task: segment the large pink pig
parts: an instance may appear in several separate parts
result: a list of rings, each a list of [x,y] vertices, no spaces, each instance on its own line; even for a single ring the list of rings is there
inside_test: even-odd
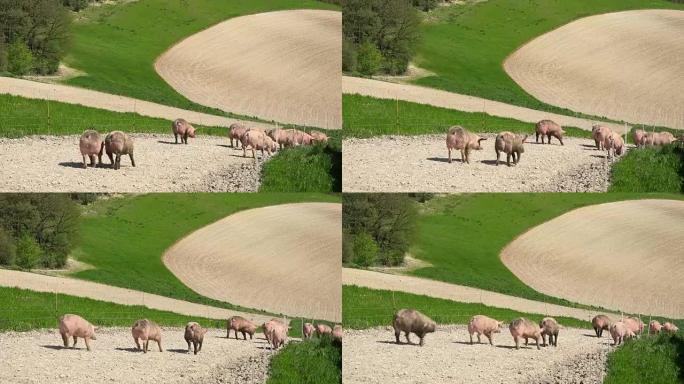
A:
[[[491,345],[493,345],[493,333],[500,333],[500,328],[504,325],[504,321],[499,321],[483,315],[476,315],[469,320],[468,327],[468,331],[470,335],[470,344],[473,344],[473,335],[477,334],[478,343],[481,343],[481,335],[485,335],[488,339]]]
[[[63,340],[65,349],[69,347],[69,338],[73,338],[74,342],[72,348],[76,346],[77,338],[80,337],[84,339],[88,351],[90,351],[90,340],[96,340],[95,332],[97,328],[81,317],[73,314],[66,314],[59,318],[59,330]]]

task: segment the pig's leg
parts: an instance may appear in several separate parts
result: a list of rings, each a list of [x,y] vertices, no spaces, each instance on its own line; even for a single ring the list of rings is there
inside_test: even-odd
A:
[[[74,342],[72,348],[75,348],[76,346],[77,341],[77,337],[75,336],[73,336],[73,340]]]
[[[412,344],[410,340],[409,333],[410,332],[405,332],[405,337],[407,341],[408,344]]]
[[[69,338],[67,334],[63,333],[61,334],[63,341],[64,347],[67,348],[69,347]]]
[[[144,353],[147,353],[148,349],[149,341],[149,339],[148,339],[144,341]]]
[[[507,166],[511,167],[510,166],[510,163],[511,155],[509,152],[507,155]]]
[[[478,344],[482,343],[481,342],[481,334],[479,333],[477,333]]]
[[[519,337],[515,336],[514,337],[514,341],[516,346],[516,350],[520,349],[519,348]]]
[[[492,345],[493,347],[493,334],[491,333],[485,336],[489,337],[488,338],[491,346]]]
[[[91,351],[90,344],[89,340],[90,341],[89,337],[85,337],[84,339],[86,346],[87,350],[90,351]]]
[[[83,167],[84,169],[88,167],[87,166],[86,155],[82,155],[83,161]]]
[[[254,159],[256,159],[255,150],[253,146],[251,149],[253,156]]]
[[[132,166],[135,167],[135,163],[133,153],[130,153],[129,155],[131,162]]]
[[[538,337],[534,340],[536,340],[536,346],[539,351],[540,348],[539,341],[539,337]]]
[[[114,169],[117,170],[119,169],[120,165],[120,159],[121,155],[117,153],[115,156],[114,165]]]
[[[230,336],[230,328],[227,329],[227,334],[226,338],[229,338]]]
[[[395,336],[397,345],[398,344],[400,343],[400,337],[401,331],[399,331],[395,330]]]
[[[546,334],[542,334],[542,339],[543,341],[542,346],[546,347]],[[552,336],[550,335],[549,335],[549,341],[551,344],[552,340]]]
[[[599,329],[598,327],[594,327],[594,330],[597,337],[600,337]]]
[[[136,349],[139,350],[141,349],[141,347],[137,337],[134,337],[134,341],[136,345]]]
[[[525,339],[525,346],[529,345],[528,344],[528,338],[527,337],[523,338]]]
[[[473,342],[473,335],[474,334],[470,333],[470,343],[472,346]]]
[[[158,339],[157,341],[158,347],[160,352],[164,352],[163,351],[161,343],[161,339]]]
[[[555,334],[554,337],[554,346],[557,347],[558,339],[558,334]]]
[[[451,163],[452,163],[452,153],[451,148],[448,148],[448,162]]]
[[[250,340],[252,340],[253,336],[252,332],[251,334],[250,332]]]
[[[191,351],[191,344],[190,340],[187,340],[186,338],[186,340],[188,347],[188,353],[192,352]]]
[[[461,153],[462,163],[465,163],[466,159],[464,150],[462,148],[460,151]]]
[[[242,148],[243,150],[243,157],[246,157],[246,148],[243,144]]]
[[[496,164],[498,167],[500,160],[500,151],[496,150],[497,160],[496,159]]]
[[[242,333],[244,341],[245,339],[246,341],[246,332],[243,331]]]
[[[421,334],[420,336],[419,334],[420,338],[419,345],[422,347],[424,344],[424,335]]]
[[[175,144],[178,144],[178,134],[176,133],[174,133],[175,140]]]
[[[563,147],[564,144],[563,143],[562,137],[560,136],[558,137],[557,137],[560,142],[560,143]]]
[[[535,142],[538,143],[539,141],[539,132],[535,132],[536,138]],[[542,138],[543,140],[543,135]]]
[[[194,354],[196,355],[198,351],[198,343],[195,341],[193,341]]]

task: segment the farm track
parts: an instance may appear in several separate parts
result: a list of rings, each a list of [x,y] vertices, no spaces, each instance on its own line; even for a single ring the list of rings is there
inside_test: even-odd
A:
[[[293,10],[262,13],[233,18],[195,34],[178,43],[160,56],[155,63],[155,68],[161,77],[182,95],[200,104],[239,114],[287,123],[333,129],[341,129],[341,12],[320,10]]]
[[[538,37],[521,47],[507,58],[503,65],[509,76],[534,97],[546,103],[579,112],[637,123],[684,129],[684,92],[684,69],[682,65],[684,54],[684,11],[670,10],[638,10],[597,15],[579,19]]]
[[[395,275],[343,267],[342,280],[343,285],[353,285],[375,289],[396,291],[467,303],[480,303],[490,306],[510,309],[522,312],[542,314],[552,316],[570,317],[589,322],[597,313],[592,311],[535,301],[480,289],[411,276]]]
[[[571,126],[590,131],[592,126],[597,121],[535,110],[472,96],[463,95],[435,89],[413,85],[392,83],[383,81],[346,76],[342,77],[342,93],[355,94],[383,99],[400,100],[468,112],[483,112],[495,116],[504,117],[532,123],[545,119],[551,119],[563,126]],[[607,123],[601,123],[618,132],[625,132],[625,126],[621,124]]]
[[[537,291],[578,302],[626,312],[677,318],[684,318],[684,298],[681,294],[684,284],[681,277],[684,273],[684,233],[681,228],[684,221],[684,202],[675,200],[634,200],[594,205],[573,210],[535,227],[518,237],[504,248],[501,254],[502,261],[519,279]]]
[[[204,296],[240,305],[298,317],[321,319],[337,322],[341,321],[341,236],[340,227],[342,206],[335,203],[298,203],[279,205],[242,211],[231,215],[195,231],[179,241],[164,253],[163,262],[172,273],[187,286]]]
[[[129,289],[111,286],[82,280],[63,277],[56,277],[25,272],[0,269],[0,286],[13,287],[40,292],[58,293],[126,305],[142,305],[152,309],[168,311],[189,316],[195,316],[216,319],[227,319],[232,316],[238,315],[249,319],[256,323],[261,324],[271,319],[272,316],[253,314],[189,302]]]

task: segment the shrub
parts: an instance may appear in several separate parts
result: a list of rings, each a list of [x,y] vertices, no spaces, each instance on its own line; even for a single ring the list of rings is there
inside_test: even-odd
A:
[[[15,243],[13,238],[4,228],[0,227],[0,265],[5,265],[9,266],[14,265],[15,261],[16,253],[16,248]]]
[[[24,269],[29,270],[35,268],[39,263],[43,254],[43,252],[38,243],[30,234],[24,232],[17,241],[16,252],[16,265]]]
[[[440,0],[412,0],[412,4],[416,7],[423,11],[428,11],[434,9],[440,2]]]
[[[351,72],[355,72],[357,68],[358,55],[356,50],[356,46],[352,42],[345,38],[343,41],[342,56],[342,67],[343,71]]]
[[[374,239],[368,234],[364,232],[354,236],[353,247],[354,263],[359,266],[366,267],[374,265],[378,251],[378,247]]]
[[[8,60],[7,53],[7,46],[2,37],[1,35],[0,38],[0,72],[4,72],[7,71]]]
[[[26,44],[23,41],[17,40],[10,44],[7,52],[8,60],[7,58],[8,64],[7,63],[8,71],[16,75],[21,76],[29,73],[33,66],[33,56]]]
[[[357,69],[361,74],[369,76],[378,72],[381,67],[383,60],[383,58],[379,50],[370,42],[363,42],[358,48],[357,65]]]

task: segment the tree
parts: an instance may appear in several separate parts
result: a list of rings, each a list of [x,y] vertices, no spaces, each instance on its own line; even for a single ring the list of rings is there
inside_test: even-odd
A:
[[[7,71],[7,64],[8,66],[7,58],[8,60],[7,53],[7,46],[2,36],[0,36],[0,72],[4,72]]]
[[[29,73],[33,66],[33,56],[25,43],[19,40],[15,40],[8,48],[7,57],[8,55],[8,71],[16,75],[21,76]]]
[[[378,247],[374,239],[367,233],[363,232],[354,236],[353,245],[353,252],[354,258],[353,260],[355,264],[363,267],[367,267],[375,264],[376,257],[378,253]]]
[[[9,266],[14,265],[15,261],[16,253],[16,246],[13,238],[4,228],[0,227],[0,265],[5,265]]]
[[[382,64],[383,58],[379,50],[371,42],[363,42],[358,48],[357,64],[356,67],[358,71],[362,74],[370,76],[378,72]]]
[[[352,72],[356,71],[358,56],[355,44],[345,38],[343,41],[342,57],[342,61],[343,71]]]
[[[16,265],[24,269],[29,270],[35,268],[40,262],[43,252],[40,246],[34,238],[29,233],[24,233],[18,238],[16,249]]]

